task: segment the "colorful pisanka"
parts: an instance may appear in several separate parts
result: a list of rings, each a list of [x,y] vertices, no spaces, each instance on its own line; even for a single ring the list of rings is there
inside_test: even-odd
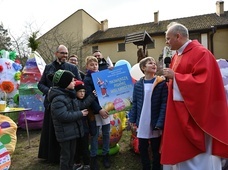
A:
[[[17,141],[17,136],[16,134],[17,130],[17,126],[15,122],[7,116],[1,115],[0,116],[0,141],[6,148],[11,155],[15,150],[16,145]]]
[[[114,113],[116,114],[113,114],[113,120],[110,121],[110,149],[109,154],[111,155],[115,154],[119,152],[120,147],[118,143],[122,136],[123,128],[121,117],[119,117],[118,113]],[[98,147],[99,147],[98,151],[98,155],[101,155],[102,153],[102,143],[103,145],[102,138],[102,131],[100,127],[99,131],[98,142]]]
[[[3,170],[8,170],[10,168],[11,162],[11,158],[9,153],[2,143],[0,141],[0,169]]]
[[[17,130],[17,126],[15,122],[7,116],[1,115],[0,116],[0,170],[7,170],[10,168],[11,162],[11,154],[14,152],[17,140],[16,132]]]
[[[20,83],[20,79],[21,73],[20,71],[22,68],[21,64],[16,59],[16,52],[13,51],[9,52],[4,50],[0,50],[0,99],[2,100],[6,100],[7,102],[7,106],[11,107],[15,107],[18,106],[18,102],[19,96],[18,88]]]
[[[27,60],[25,65],[22,71],[21,80],[20,78],[19,95],[19,106],[22,107],[28,108],[32,108],[33,111],[43,111],[43,99],[42,94],[38,89],[37,85],[40,79],[44,69],[45,65],[46,65],[44,61],[40,55],[36,52],[33,52]]]
[[[31,116],[26,118],[29,119],[33,121],[40,120],[43,112],[44,111],[43,102],[43,96],[37,86],[38,83],[44,70],[46,64],[43,59],[37,52],[33,52],[27,60],[25,65],[22,71],[21,80],[20,78],[19,95],[19,106],[21,107],[28,108],[32,108],[32,109],[28,115],[29,115]],[[32,125],[28,127],[31,129],[36,129],[40,126],[34,126],[34,128],[33,128]],[[40,123],[40,121],[36,123]],[[24,122],[20,122],[18,123],[22,123]]]

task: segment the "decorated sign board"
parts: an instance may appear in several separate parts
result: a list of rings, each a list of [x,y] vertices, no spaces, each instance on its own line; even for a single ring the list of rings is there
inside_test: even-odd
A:
[[[110,114],[119,113],[117,112],[123,111],[127,111],[131,108],[131,104],[133,91],[133,84],[131,76],[128,68],[126,64],[118,66],[116,66],[111,70],[108,69],[97,72],[92,74],[92,77],[97,94],[99,102],[100,105]]]

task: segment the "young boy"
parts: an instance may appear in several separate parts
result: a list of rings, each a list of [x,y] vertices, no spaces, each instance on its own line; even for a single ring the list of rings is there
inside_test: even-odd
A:
[[[75,163],[74,170],[79,170],[81,169],[86,170],[90,170],[90,160],[89,141],[89,135],[94,136],[96,133],[96,124],[95,119],[91,120],[90,113],[89,111],[89,113],[87,116],[82,118],[83,125],[84,129],[84,136],[80,138],[77,139],[77,144],[75,156]],[[83,102],[83,101],[85,97],[85,91],[86,93],[84,82],[80,81],[81,80],[76,80],[75,83],[76,96],[79,101]],[[81,159],[83,160],[83,164],[85,165],[82,165]]]
[[[160,161],[160,155],[159,151],[161,139],[161,135],[164,123],[166,108],[166,104],[168,92],[167,85],[165,79],[159,76],[155,75],[157,71],[157,66],[154,58],[150,57],[146,57],[139,62],[139,66],[141,70],[145,75],[145,76],[135,83],[133,93],[133,99],[132,108],[129,113],[129,119],[131,126],[137,126],[137,136],[139,140],[139,149],[141,160],[142,165],[142,169],[145,170],[151,169],[151,164],[149,154],[148,152],[149,144],[151,145],[151,150],[153,157],[152,170],[160,170],[161,166]]]
[[[91,162],[91,169],[94,170],[98,170],[99,168],[97,161],[98,143],[99,130],[101,127],[102,131],[102,137],[103,143],[102,141],[102,146],[103,164],[105,168],[109,168],[110,166],[109,156],[110,138],[110,124],[111,116],[108,115],[108,112],[99,105],[98,99],[96,99],[91,105],[91,110],[92,108],[94,115],[95,113],[96,124],[96,128],[97,132],[96,135],[91,137],[91,146],[90,150]],[[86,65],[87,73],[84,79],[85,86],[86,90],[86,95],[87,95],[91,94],[94,89],[95,91],[95,89],[91,74],[95,72],[98,72],[98,61],[96,57],[92,56],[88,56],[87,58],[86,56]]]
[[[87,116],[88,112],[85,108],[89,106],[95,98],[95,96],[91,95],[82,103],[77,100],[74,88],[75,87],[74,76],[72,72],[64,70],[57,70],[54,75],[52,74],[48,75],[48,78],[52,81],[54,86],[49,90],[48,95],[48,99],[51,104],[50,105],[51,114],[54,126],[57,141],[59,142],[61,148],[60,155],[60,170],[73,169],[75,151],[76,149],[76,138],[80,138],[84,135],[84,131],[83,127],[82,120],[81,120],[83,116]]]

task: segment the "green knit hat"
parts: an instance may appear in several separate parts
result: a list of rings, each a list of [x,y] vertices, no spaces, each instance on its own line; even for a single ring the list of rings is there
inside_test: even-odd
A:
[[[65,70],[60,70],[56,71],[53,77],[52,81],[56,87],[57,86],[58,86],[62,88],[66,88],[71,82],[73,77],[74,78],[75,77],[73,73],[69,71]]]

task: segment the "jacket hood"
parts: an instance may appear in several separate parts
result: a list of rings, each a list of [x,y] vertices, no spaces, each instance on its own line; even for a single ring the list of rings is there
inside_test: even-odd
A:
[[[53,99],[57,96],[61,95],[65,95],[65,94],[62,89],[61,91],[59,88],[55,87],[51,87],[48,93],[48,101],[51,102],[52,102]]]
[[[52,102],[52,101],[56,96],[65,95],[65,96],[67,95],[71,98],[73,99],[76,98],[76,94],[74,90],[70,90],[64,89],[57,87],[53,86],[55,87],[51,87],[48,93],[48,101],[51,102]]]
[[[155,86],[160,83],[166,80],[164,76],[156,76],[156,79],[154,83],[155,83]]]

